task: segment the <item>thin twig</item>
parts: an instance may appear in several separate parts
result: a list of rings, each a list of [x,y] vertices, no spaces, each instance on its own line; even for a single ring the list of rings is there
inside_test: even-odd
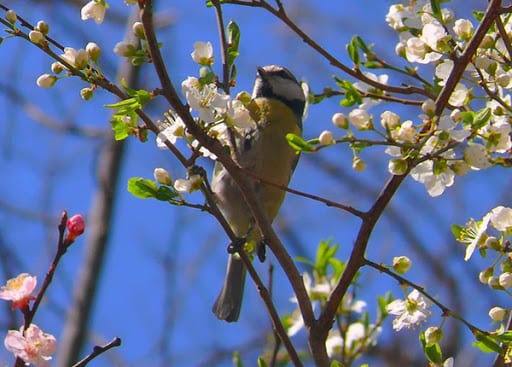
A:
[[[121,345],[121,339],[117,337],[107,344],[103,346],[96,346],[94,347],[92,352],[83,359],[72,366],[73,367],[82,367],[86,366],[89,362],[105,352],[113,348]]]
[[[434,304],[442,311],[443,316],[450,316],[460,321],[468,327],[473,334],[476,331],[486,334],[488,333],[472,324],[461,316],[457,314],[444,305],[432,296],[421,286],[403,277],[384,266],[371,261],[367,259],[364,259],[364,264],[369,266],[379,271],[379,272],[384,273],[397,280],[399,284],[405,284],[417,290],[422,294]]]
[[[361,81],[374,87],[388,92],[408,95],[413,94],[419,94],[434,99],[435,95],[428,90],[412,86],[399,87],[383,84],[367,76],[357,68],[352,68],[342,63],[333,55],[321,46],[306,33],[292,20],[288,16],[281,5],[276,9],[266,1],[256,0],[250,1],[230,0],[226,0],[225,3],[252,7],[259,7],[264,9],[282,21],[308,45],[325,59],[333,66],[356,79]]]

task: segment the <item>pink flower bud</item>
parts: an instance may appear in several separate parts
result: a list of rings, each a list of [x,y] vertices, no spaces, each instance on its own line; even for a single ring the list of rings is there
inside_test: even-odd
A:
[[[78,214],[77,214],[68,219],[66,223],[66,226],[68,230],[68,233],[66,238],[66,242],[73,242],[75,238],[79,236],[84,232],[85,228],[85,221],[82,215]]]

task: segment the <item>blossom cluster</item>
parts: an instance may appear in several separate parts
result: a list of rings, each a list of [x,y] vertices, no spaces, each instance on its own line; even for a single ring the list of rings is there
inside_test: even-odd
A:
[[[326,348],[329,356],[332,358],[342,355],[348,358],[357,358],[361,353],[377,343],[377,339],[381,332],[381,327],[367,322],[367,314],[363,318],[363,313],[366,306],[366,302],[359,300],[355,300],[352,294],[348,294],[343,299],[338,309],[338,314],[342,317],[350,318],[351,322],[347,326],[342,334],[339,329],[332,328],[326,340]],[[313,308],[322,307],[326,302],[336,283],[335,277],[329,276],[321,279],[313,271],[313,277],[306,271],[303,275],[303,279],[306,290],[313,304]],[[294,336],[304,328],[304,322],[298,307],[286,321],[288,336]],[[292,296],[291,302],[298,304],[297,298]],[[356,314],[360,315],[357,319],[353,319]]]
[[[481,256],[485,264],[478,276],[480,282],[487,285],[492,290],[505,293],[512,297],[512,262],[510,237],[512,234],[512,207],[497,206],[484,215],[482,219],[478,220],[472,219],[464,226],[455,225],[451,227],[456,240],[466,246],[464,260],[469,261],[476,253]],[[508,327],[507,315],[512,311],[510,307],[493,306],[489,311],[489,317],[495,322],[500,324],[495,334],[498,337],[502,334],[503,330]],[[506,354],[512,353],[512,343],[508,341],[497,340],[507,349]]]
[[[487,284],[490,288],[498,290],[506,290],[512,288],[512,259],[510,255],[510,243],[509,238],[512,233],[512,208],[502,206],[498,206],[490,211],[479,221],[472,219],[464,226],[453,226],[452,230],[457,240],[466,246],[465,259],[467,261],[471,258],[477,249],[483,257],[486,257],[488,252],[496,253],[497,258],[492,260],[490,265],[480,272],[479,277],[480,282]]]
[[[37,367],[46,367],[50,366],[49,359],[50,361],[57,348],[57,342],[53,335],[45,333],[36,325],[32,323],[25,331],[23,326],[18,330],[9,330],[4,340],[4,344],[7,350],[23,360],[27,365],[31,364]],[[6,285],[1,288],[0,295],[0,299],[11,301],[13,309],[20,309],[24,311],[28,309],[30,301],[34,300],[33,292],[37,285],[37,278],[27,273],[22,273],[16,277],[8,280]]]
[[[329,357],[336,359],[340,357],[350,360],[354,360],[359,357],[370,348],[376,345],[379,336],[381,332],[382,319],[370,324],[368,314],[365,310],[367,303],[356,299],[353,294],[349,293],[344,296],[337,310],[337,325],[343,325],[343,331],[335,327],[329,331],[326,341],[326,347]],[[319,246],[318,256],[311,272],[304,272],[302,276],[305,288],[314,309],[323,308],[327,302],[340,277],[341,263],[334,256],[338,246],[322,241]],[[301,331],[305,325],[300,311],[298,307],[284,320],[288,335],[293,336]],[[295,304],[299,303],[295,296],[289,300]],[[330,265],[328,263],[327,259],[331,259]]]
[[[210,42],[196,42],[191,57],[198,64],[203,67],[200,72],[200,77],[191,76],[184,80],[181,85],[183,94],[191,111],[195,116],[195,122],[206,131],[208,135],[217,139],[224,145],[230,145],[230,134],[243,136],[243,131],[255,127],[255,122],[252,117],[249,106],[250,96],[245,92],[240,93],[234,98],[220,90],[212,80],[213,74],[210,68],[214,61],[213,48]],[[193,149],[198,151],[202,155],[216,160],[216,156],[203,147],[192,135],[188,134],[185,124],[181,118],[171,111],[165,113],[165,120],[160,122],[162,129],[155,140],[159,149],[167,149],[167,144],[177,144],[179,140],[183,140]],[[174,183],[175,189],[181,192],[191,192],[198,189],[202,178],[197,175],[192,175],[186,179],[177,179]]]
[[[436,104],[430,97],[423,101],[422,110],[416,119],[403,119],[396,113],[390,110],[383,111],[378,119],[369,109],[379,102],[379,89],[366,83],[358,82],[351,85],[364,96],[357,107],[347,115],[338,112],[333,115],[333,124],[337,127],[348,130],[352,128],[358,131],[372,131],[385,138],[386,153],[391,156],[388,166],[389,172],[396,175],[410,174],[413,179],[424,184],[430,196],[439,196],[449,187],[453,185],[456,176],[463,175],[469,171],[486,169],[495,165],[508,165],[506,158],[512,146],[509,114],[512,110],[510,91],[512,87],[512,72],[504,55],[508,54],[503,38],[492,29],[484,38],[475,55],[464,71],[462,80],[457,83],[448,101],[448,110],[437,117]],[[456,65],[456,60],[466,48],[474,33],[474,25],[470,19],[457,19],[452,9],[444,8],[434,11],[431,2],[426,0],[414,0],[406,3],[392,5],[386,17],[387,24],[399,34],[399,41],[396,46],[396,53],[412,65],[433,65],[436,74],[430,79],[418,77],[427,90],[442,90]],[[349,131],[346,138],[336,140],[332,132],[324,130],[318,140],[321,145],[330,145],[340,141],[352,141],[356,139],[354,133]],[[389,80],[387,74],[364,73],[365,78],[385,86]],[[511,17],[503,17],[506,32],[512,31]],[[358,156],[354,161],[353,168],[359,171],[363,167]],[[408,67],[412,77],[417,76],[421,69]],[[373,99],[365,95],[369,92],[373,93]],[[380,119],[380,126],[373,122]]]

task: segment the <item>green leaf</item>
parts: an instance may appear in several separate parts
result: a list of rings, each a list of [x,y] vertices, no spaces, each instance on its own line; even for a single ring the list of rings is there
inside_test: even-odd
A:
[[[372,52],[371,47],[368,46],[361,37],[356,35],[355,37],[354,35],[356,45],[365,53],[370,53]]]
[[[268,367],[268,365],[264,359],[262,357],[258,357],[257,363],[258,367]]]
[[[135,98],[128,98],[118,102],[104,105],[106,108],[119,109],[130,109],[134,108],[137,104],[137,102]]]
[[[312,267],[312,268],[314,267],[314,263],[306,257],[300,256],[298,256],[294,259],[298,262],[300,262],[308,265]]]
[[[473,16],[479,23],[482,20],[485,14],[484,12],[480,11],[473,11]]]
[[[497,335],[497,338],[499,341],[508,345],[512,344],[512,331],[507,331],[499,335]]]
[[[286,136],[289,145],[294,149],[300,152],[313,152],[317,150],[314,146],[311,145],[302,138],[302,137],[292,133],[288,133]]]
[[[378,309],[380,313],[380,318],[384,319],[385,318],[387,317],[388,313],[386,309],[386,306],[393,301],[393,296],[391,292],[387,292],[384,296],[378,296],[377,299]]]
[[[337,85],[344,90],[345,98],[339,103],[344,107],[350,107],[362,103],[362,99],[361,95],[357,89],[353,85],[353,84],[345,80],[341,80],[337,78],[335,78]]]
[[[443,359],[442,357],[442,353],[440,345],[437,343],[433,343],[429,344],[424,345],[424,351],[427,358],[432,362],[437,364],[438,363],[442,363]]]
[[[463,230],[464,228],[466,228],[459,225],[455,225],[455,224],[451,226],[451,231],[453,235],[456,239],[459,239],[461,235]]]
[[[159,186],[155,196],[156,199],[162,201],[169,201],[179,196],[179,193],[173,188],[166,186]]]
[[[110,122],[112,126],[112,129],[114,133],[114,137],[116,141],[120,141],[126,139],[129,135],[130,129],[128,125],[120,118],[116,118],[115,115],[112,120]]]
[[[355,65],[355,66],[359,66],[360,62],[360,57],[358,49],[357,38],[357,36],[354,36],[351,40],[351,41],[346,47],[349,56]]]
[[[327,275],[328,266],[339,248],[339,245],[336,244],[331,246],[331,241],[321,241],[318,247],[317,252],[315,264],[315,270],[320,277]]]
[[[345,365],[340,362],[336,360],[333,360],[330,365],[330,367],[345,367]],[[360,366],[363,367],[365,366]]]
[[[430,0],[432,11],[433,14],[435,18],[441,21],[442,19],[442,14],[439,0]]]
[[[346,265],[344,262],[336,258],[330,258],[329,261],[329,265],[332,267],[334,275],[334,279],[337,281],[340,279],[342,274],[345,269]]]
[[[240,29],[237,23],[233,21],[229,21],[227,28],[227,41],[228,45],[227,50],[227,63],[229,67],[234,64],[235,60],[239,55],[239,46],[241,34]]]
[[[484,109],[480,111],[475,115],[473,123],[473,127],[476,129],[479,129],[487,124],[490,119],[491,115],[491,109],[487,107],[487,108]]]
[[[497,353],[502,354],[503,350],[496,340],[496,339],[489,335],[477,331],[474,333],[477,340],[472,345],[478,348],[483,352],[486,353]]]
[[[152,198],[156,197],[157,191],[157,186],[155,182],[151,180],[138,177],[133,177],[128,180],[128,184],[127,188],[130,193],[136,197],[145,199],[146,198]]]

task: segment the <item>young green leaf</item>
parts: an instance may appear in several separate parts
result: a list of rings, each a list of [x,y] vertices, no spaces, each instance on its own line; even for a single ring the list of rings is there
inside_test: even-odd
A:
[[[289,145],[294,149],[300,152],[312,152],[316,151],[316,148],[307,142],[301,137],[292,133],[288,133],[286,136]]]
[[[155,182],[151,180],[138,177],[133,177],[128,180],[128,184],[127,188],[130,193],[136,197],[146,199],[144,198],[149,198],[156,197],[157,190],[157,186]]]

